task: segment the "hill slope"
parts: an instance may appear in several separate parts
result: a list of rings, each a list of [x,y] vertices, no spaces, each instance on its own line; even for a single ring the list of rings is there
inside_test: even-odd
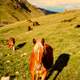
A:
[[[1,24],[6,24],[18,21],[28,19],[35,17],[40,17],[38,16],[44,15],[43,12],[38,9],[34,6],[32,6],[29,2],[28,4],[27,0],[5,0],[7,1],[3,0],[0,0],[0,24],[3,23]]]
[[[54,69],[53,72],[48,79],[51,80],[55,79],[56,78],[56,80],[80,80],[80,64],[79,66],[80,60],[80,10],[76,10],[78,11],[71,11],[57,14],[45,16],[43,17],[30,19],[32,20],[32,23],[28,22],[27,20],[18,22],[13,24],[7,25],[5,27],[1,27],[0,30],[0,76],[4,75],[8,73],[10,75],[16,75],[18,79],[19,80],[30,80],[29,67],[29,59],[32,49],[33,46],[32,41],[33,38],[38,38],[36,37],[43,38],[41,37],[45,38],[45,41],[52,46],[54,50],[53,52],[54,62],[56,67],[57,64],[57,68]],[[12,51],[13,50],[8,49],[6,45],[6,39],[10,37],[15,37],[16,41],[16,45],[15,45],[17,49],[16,50],[14,54]],[[34,25],[30,25],[37,20],[40,25],[32,26]],[[30,26],[34,29],[30,31],[28,31],[28,26]],[[20,44],[22,44],[25,43],[22,47],[19,47]],[[59,71],[59,74],[56,72]],[[56,77],[56,74],[58,75]]]

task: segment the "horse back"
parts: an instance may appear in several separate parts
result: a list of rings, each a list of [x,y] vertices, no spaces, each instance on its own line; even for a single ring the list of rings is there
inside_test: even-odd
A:
[[[46,44],[44,46],[44,51],[45,49],[43,56],[42,61],[45,68],[48,69],[53,65],[53,49],[50,45]]]

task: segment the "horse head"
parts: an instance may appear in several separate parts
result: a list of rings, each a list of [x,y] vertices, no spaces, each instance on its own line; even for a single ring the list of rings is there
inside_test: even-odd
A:
[[[43,39],[36,39],[38,40],[34,39],[33,38],[33,42],[34,46],[33,51],[36,57],[36,60],[37,64],[41,64],[42,63],[42,59],[44,51],[44,46],[45,40]]]

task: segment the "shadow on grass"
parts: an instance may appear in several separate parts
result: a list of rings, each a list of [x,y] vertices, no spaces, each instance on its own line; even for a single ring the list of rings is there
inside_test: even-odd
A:
[[[15,48],[15,50],[19,49],[25,46],[26,42],[25,42],[18,44]]]
[[[53,71],[57,71],[57,73],[53,79],[54,80],[56,80],[57,77],[61,72],[64,68],[66,66],[67,66],[70,56],[69,54],[65,53],[64,53],[60,55],[53,66],[52,67],[50,71],[49,72],[48,77],[47,75],[46,80],[48,80],[50,76],[55,72]]]

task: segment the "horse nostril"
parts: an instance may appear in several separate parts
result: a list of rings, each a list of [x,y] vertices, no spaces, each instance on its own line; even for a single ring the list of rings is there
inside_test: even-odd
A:
[[[38,80],[41,80],[41,77],[39,77]]]

